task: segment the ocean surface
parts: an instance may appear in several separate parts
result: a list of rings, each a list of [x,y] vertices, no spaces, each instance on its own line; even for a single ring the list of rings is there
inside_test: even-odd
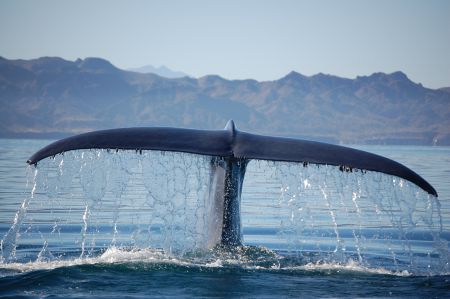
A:
[[[251,161],[247,167],[241,203],[242,228],[244,245],[233,249],[214,246],[218,228],[217,211],[211,201],[211,157],[180,153],[91,150],[76,151],[43,160],[35,167],[26,165],[25,161],[36,151],[52,141],[46,140],[14,140],[0,139],[0,298],[79,298],[94,297],[117,298],[181,298],[234,297],[238,298],[337,297],[450,298],[450,147],[390,146],[354,146],[361,149],[391,158],[411,168],[434,186],[439,195],[438,199],[427,194],[413,184],[392,176],[363,171],[341,172],[337,167],[308,165],[281,162]]]

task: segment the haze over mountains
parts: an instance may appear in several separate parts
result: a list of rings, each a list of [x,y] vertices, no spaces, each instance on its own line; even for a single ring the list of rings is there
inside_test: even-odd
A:
[[[120,70],[107,61],[99,58],[91,58],[68,61],[58,58],[45,57],[33,60],[9,60],[0,57],[0,137],[56,137],[100,129],[139,126],[170,126],[209,129],[222,129],[228,119],[234,119],[239,129],[264,134],[298,137],[337,143],[439,144],[450,145],[450,93],[448,88],[433,90],[413,82],[401,71],[390,74],[380,73],[349,79],[322,74],[307,77],[293,71],[279,80],[260,82],[253,80],[227,80],[216,75],[205,76],[197,79],[186,77],[171,79],[152,74]]]
[[[150,65],[146,65],[141,67],[128,69],[128,71],[131,71],[141,73],[151,73],[156,74],[162,77],[171,78],[175,78],[190,77],[189,75],[183,72],[178,71],[174,71],[165,66],[153,67],[155,66]]]

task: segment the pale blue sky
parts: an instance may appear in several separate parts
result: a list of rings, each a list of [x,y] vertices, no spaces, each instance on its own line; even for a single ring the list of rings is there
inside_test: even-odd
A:
[[[9,1],[0,1],[0,56],[11,59],[19,58],[28,59],[43,56],[58,56],[71,60],[93,56],[106,58],[122,69],[150,64],[155,66],[164,65],[197,77],[209,74],[218,74],[229,79],[253,78],[259,80],[275,80],[294,70],[306,75],[311,75],[321,72],[351,78],[380,71],[384,72],[403,71],[413,80],[433,88],[450,86],[450,1],[425,0],[421,1],[408,0],[340,1],[115,1]]]

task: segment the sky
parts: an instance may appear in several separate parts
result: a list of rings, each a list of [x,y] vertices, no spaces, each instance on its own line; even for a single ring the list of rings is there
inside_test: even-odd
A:
[[[411,80],[432,88],[450,86],[450,1],[426,0],[396,0],[290,1],[284,0],[268,1],[195,1],[101,1],[68,0],[48,1],[0,0],[0,56],[10,59],[30,59],[45,56],[57,56],[69,60],[90,57],[101,57],[124,69],[149,65],[158,66],[162,65],[198,77],[210,74],[217,74],[228,79],[277,80],[293,70],[308,76],[320,73],[330,74],[348,78],[380,72],[404,71]]]

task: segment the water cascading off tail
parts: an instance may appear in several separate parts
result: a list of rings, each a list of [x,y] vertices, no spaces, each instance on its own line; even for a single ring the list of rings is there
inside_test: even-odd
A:
[[[211,174],[210,158],[196,155],[154,151],[147,151],[139,155],[133,151],[117,152],[109,152],[105,150],[87,150],[70,152],[41,162],[36,170],[32,196],[26,200],[17,214],[15,223],[3,239],[2,250],[3,259],[14,260],[37,255],[44,241],[52,245],[46,249],[53,251],[52,246],[59,252],[53,252],[52,256],[92,256],[110,245],[133,248],[160,248],[167,252],[179,253],[195,248],[207,248],[211,239],[217,238],[214,222],[218,220],[213,217],[216,208],[209,199],[213,191],[208,184]],[[24,251],[19,250],[23,246],[32,246]]]
[[[397,272],[420,273],[448,273],[450,258],[448,243],[448,233],[442,230],[442,226],[439,201],[407,181],[375,172],[340,172],[333,166],[322,166],[310,165],[306,167],[294,163],[263,161],[252,161],[247,168],[247,178],[244,183],[242,205],[245,244],[260,245],[276,249],[286,257],[286,264],[292,257],[294,265],[300,260],[306,263],[354,263],[372,268],[382,268]]]
[[[236,131],[232,122],[225,131],[201,131],[177,129],[160,130],[140,129],[111,130],[61,141],[40,151],[29,160],[30,164],[62,152],[67,153],[40,161],[32,185],[32,196],[24,201],[12,226],[2,241],[2,261],[46,260],[96,256],[109,247],[160,249],[166,253],[180,256],[194,251],[211,248],[218,244],[235,247],[241,245],[243,224],[244,243],[264,246],[299,257],[295,263],[324,261],[345,262],[351,259],[370,266],[375,262],[368,257],[374,254],[385,260],[398,264],[393,270],[406,269],[405,265],[443,265],[445,242],[440,242],[440,218],[437,198],[400,178],[358,171],[358,166],[398,175],[411,180],[429,193],[436,195],[435,190],[419,176],[402,166],[384,158],[351,149],[309,142],[253,135]],[[126,136],[116,144],[115,134]],[[272,162],[277,159],[304,163]],[[421,255],[427,256],[428,260],[422,263]],[[240,198],[243,190],[242,214]],[[344,157],[335,154],[353,154]],[[205,139],[207,144],[198,144]],[[171,138],[182,136],[175,141]]]

